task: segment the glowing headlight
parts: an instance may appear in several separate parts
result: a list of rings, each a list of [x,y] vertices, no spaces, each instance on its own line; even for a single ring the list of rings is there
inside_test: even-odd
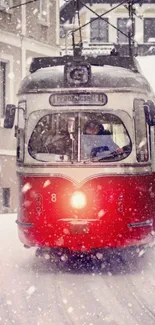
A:
[[[72,196],[71,201],[72,208],[73,207],[77,209],[81,209],[85,207],[87,202],[86,203],[86,198],[84,193],[79,191],[75,192]]]

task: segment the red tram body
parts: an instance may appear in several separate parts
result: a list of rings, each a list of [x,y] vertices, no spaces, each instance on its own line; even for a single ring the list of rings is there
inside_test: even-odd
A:
[[[151,206],[151,200],[153,204],[150,191],[151,176],[123,176],[98,176],[87,181],[79,187],[69,180],[62,177],[32,176],[27,176],[21,177],[21,189],[29,184],[31,189],[21,194],[21,204],[19,230],[19,235],[22,242],[28,246],[57,247],[61,247],[76,251],[86,250],[89,251],[93,249],[112,247],[122,247],[138,245],[148,243],[151,239],[150,235],[153,225],[152,216],[154,212]],[[87,198],[87,207],[79,211],[75,211],[75,209],[70,207],[71,195],[78,190],[84,193]],[[56,193],[59,198],[54,205],[51,201],[51,192]]]
[[[20,241],[27,247],[63,248],[73,252],[86,251],[92,251],[97,249],[133,247],[146,244],[152,242],[154,231],[155,208],[154,149],[154,95],[147,81],[138,71],[135,61],[131,58],[105,57],[75,60],[70,56],[58,58],[42,58],[34,59],[31,66],[31,75],[24,79],[19,90],[18,116],[16,129],[17,145],[17,171],[19,182],[19,208],[17,221]],[[104,127],[103,135],[85,134],[85,125],[94,120]],[[106,145],[107,140],[111,143],[110,137],[116,143],[115,151]],[[49,132],[51,140],[48,140]]]

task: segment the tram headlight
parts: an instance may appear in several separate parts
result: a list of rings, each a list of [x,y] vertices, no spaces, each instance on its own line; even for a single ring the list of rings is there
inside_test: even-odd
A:
[[[84,193],[80,191],[76,191],[76,193],[75,191],[71,198],[71,203],[72,207],[77,209],[81,209],[85,207],[87,203],[86,197]]]

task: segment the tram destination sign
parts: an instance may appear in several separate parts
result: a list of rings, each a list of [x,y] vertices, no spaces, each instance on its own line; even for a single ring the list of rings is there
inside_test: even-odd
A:
[[[92,92],[94,93],[87,92],[65,93],[62,92],[62,93],[51,94],[50,98],[49,99],[50,105],[55,106],[77,106],[81,105],[88,106],[95,106],[93,105],[101,106],[105,105],[107,102],[107,95],[103,93],[98,93]]]

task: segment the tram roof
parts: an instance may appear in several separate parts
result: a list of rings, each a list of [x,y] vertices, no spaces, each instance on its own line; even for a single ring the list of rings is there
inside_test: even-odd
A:
[[[91,60],[87,58],[87,62],[91,64],[91,84],[87,87],[106,88],[118,88],[145,89],[146,91],[150,91],[150,86],[146,79],[138,71],[138,66],[131,60],[122,60],[118,59],[121,64],[114,64],[118,62],[117,60],[113,60],[113,62],[108,65],[109,61],[107,60],[103,60],[103,56],[99,64],[98,58],[95,62],[95,58],[91,59]],[[64,73],[64,58],[61,57],[57,58],[51,58],[50,62],[49,58],[35,58],[31,65],[30,70],[32,73],[26,77],[21,83],[19,90],[18,95],[42,91],[46,91],[46,89],[63,88],[68,88],[65,82]],[[65,63],[70,62],[68,55]],[[125,65],[125,61],[129,63]],[[58,61],[55,60],[58,59]]]
[[[67,55],[56,57],[39,57],[33,58],[30,67],[30,72],[33,73],[39,69],[49,67],[53,67],[60,66],[64,65],[68,63],[83,62],[89,63],[90,65],[101,66],[109,65],[110,66],[117,66],[129,69],[133,71],[137,72],[138,70],[137,62],[133,56],[122,56],[118,55],[117,51],[113,50],[115,54],[103,55],[96,55],[94,56],[90,54],[91,55],[78,55],[80,56]],[[77,51],[79,50],[77,47]]]

